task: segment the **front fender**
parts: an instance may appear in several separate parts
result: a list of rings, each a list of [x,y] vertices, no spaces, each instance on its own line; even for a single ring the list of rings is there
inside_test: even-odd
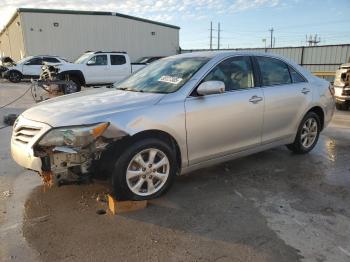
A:
[[[85,85],[86,81],[85,80],[84,73],[83,75],[82,71],[78,70],[66,70],[59,72],[58,76],[62,79],[64,79],[66,75],[73,76],[75,76],[79,78],[81,82],[82,85]]]

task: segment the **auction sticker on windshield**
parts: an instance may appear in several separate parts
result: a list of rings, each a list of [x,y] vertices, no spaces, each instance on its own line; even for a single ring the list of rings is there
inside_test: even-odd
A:
[[[169,83],[173,84],[177,84],[181,82],[182,80],[183,79],[175,76],[170,76],[164,75],[166,76],[162,76],[158,81]]]

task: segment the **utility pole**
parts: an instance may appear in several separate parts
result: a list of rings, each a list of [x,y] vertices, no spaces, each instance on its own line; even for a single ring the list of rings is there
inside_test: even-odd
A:
[[[210,50],[212,50],[212,30],[213,32],[212,24],[212,20],[210,23]]]
[[[306,36],[306,41],[309,45],[310,46],[315,46],[319,43],[321,42],[320,36],[319,38],[317,34],[313,35],[315,36],[310,35],[309,38]]]
[[[270,46],[272,49],[273,45],[273,34],[274,30],[272,26],[270,30],[269,28],[270,34]]]
[[[221,32],[220,27],[220,23],[218,23],[218,51],[220,48],[220,30]]]

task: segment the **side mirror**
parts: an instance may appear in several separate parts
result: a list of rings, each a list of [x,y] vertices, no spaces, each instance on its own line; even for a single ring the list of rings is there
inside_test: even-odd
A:
[[[90,59],[87,63],[88,66],[93,65],[95,65],[95,61],[91,60]]]
[[[197,93],[204,96],[206,95],[215,94],[224,93],[225,89],[225,85],[224,82],[220,81],[208,81],[201,83],[197,89]]]

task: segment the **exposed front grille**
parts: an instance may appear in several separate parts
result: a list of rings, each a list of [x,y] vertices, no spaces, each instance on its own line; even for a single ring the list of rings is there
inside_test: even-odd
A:
[[[34,136],[38,134],[41,129],[42,128],[37,127],[33,127],[24,126],[17,128],[14,132],[14,140],[16,141],[24,144],[28,144]]]

